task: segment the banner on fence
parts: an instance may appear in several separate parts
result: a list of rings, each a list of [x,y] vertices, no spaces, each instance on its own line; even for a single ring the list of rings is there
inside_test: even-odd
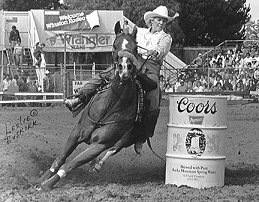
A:
[[[80,31],[85,30],[89,30],[95,27],[96,26],[100,26],[98,12],[96,11],[89,11],[81,10],[83,11],[67,10],[62,10],[58,12],[60,13],[51,14],[45,13],[45,30],[52,31],[56,30],[55,31],[59,30],[63,31],[65,30],[70,31],[74,30]]]
[[[73,94],[77,94],[82,87],[87,83],[89,82],[87,81],[72,81],[73,89]]]

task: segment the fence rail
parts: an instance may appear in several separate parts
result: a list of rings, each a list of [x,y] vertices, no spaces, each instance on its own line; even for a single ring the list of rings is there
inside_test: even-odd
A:
[[[64,98],[64,94],[62,93],[42,93],[24,92],[19,92],[15,93],[7,92],[0,92],[0,104],[8,104],[27,103],[63,103]],[[15,99],[11,99],[3,100],[3,98],[13,98]],[[29,99],[25,99],[27,95],[28,98],[29,96]],[[63,97],[57,99],[56,97]],[[40,98],[41,99],[38,99],[36,98]],[[31,99],[34,98],[35,98],[35,99]]]

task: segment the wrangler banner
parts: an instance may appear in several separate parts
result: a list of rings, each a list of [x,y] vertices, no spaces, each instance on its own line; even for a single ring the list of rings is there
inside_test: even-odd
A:
[[[97,26],[100,26],[99,20],[98,11],[89,11],[67,10],[63,10],[56,14],[46,14],[45,12],[45,30],[52,31],[62,31],[60,30],[67,31],[77,31],[88,30],[92,29]]]
[[[115,34],[105,33],[91,33],[71,34],[60,33],[50,32],[46,32],[46,39],[49,49],[51,46],[51,49],[56,48],[55,52],[60,50],[59,49],[63,51],[64,45],[66,42],[66,51],[71,52],[110,52],[112,49],[113,42],[115,38]],[[46,51],[47,47],[45,47]]]

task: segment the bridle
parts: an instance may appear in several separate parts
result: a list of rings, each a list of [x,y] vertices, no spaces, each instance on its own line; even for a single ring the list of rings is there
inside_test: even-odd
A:
[[[141,112],[137,112],[136,115],[134,115],[126,119],[120,120],[115,120],[111,121],[103,122],[100,120],[105,116],[100,117],[98,121],[93,120],[90,115],[90,109],[96,97],[97,96],[93,96],[89,102],[88,107],[88,116],[91,122],[96,125],[97,128],[100,127],[111,124],[123,123],[124,122],[130,121],[134,119],[136,120],[140,113]],[[135,74],[135,78],[137,74],[142,71],[142,69],[147,61],[150,57],[150,56],[146,58],[144,62]],[[137,61],[137,58],[130,50],[126,49],[122,51],[124,51],[129,53],[133,55],[136,59]],[[117,60],[115,60],[114,63],[115,66],[111,69],[113,70],[115,69],[118,63],[117,64]],[[111,88],[112,92],[119,97],[114,89]],[[113,59],[115,59],[114,50],[114,48],[112,52]],[[142,47],[137,45],[138,48],[141,48],[146,50],[148,50]],[[107,87],[107,89],[100,92],[97,93],[101,93],[109,89]],[[123,34],[125,33],[121,33],[117,35],[117,37]],[[114,47],[114,46],[116,39],[113,44],[113,49]],[[118,56],[117,54],[116,59]]]

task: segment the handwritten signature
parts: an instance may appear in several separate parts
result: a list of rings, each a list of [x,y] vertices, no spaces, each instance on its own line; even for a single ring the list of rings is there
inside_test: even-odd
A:
[[[4,141],[6,141],[7,144],[9,144],[14,140],[20,137],[21,137],[22,134],[29,131],[30,129],[34,128],[34,126],[38,125],[37,120],[35,119],[38,115],[38,111],[36,109],[32,109],[29,114],[30,115],[22,116],[21,116],[18,118],[16,123],[12,125],[9,125],[5,124],[5,129],[6,129]]]

